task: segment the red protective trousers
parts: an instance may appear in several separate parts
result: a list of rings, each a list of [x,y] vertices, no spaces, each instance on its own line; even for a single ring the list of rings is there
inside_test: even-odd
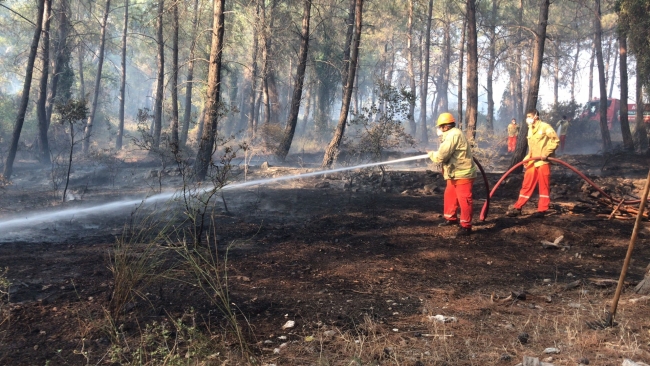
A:
[[[474,179],[461,179],[457,180],[447,180],[447,185],[444,194],[444,218],[449,221],[458,222],[457,210],[460,206],[460,225],[464,228],[471,228],[472,226],[473,209],[472,188]]]
[[[514,152],[516,147],[517,137],[518,136],[514,136],[510,137],[509,135],[508,140],[508,152]]]
[[[514,205],[514,208],[521,209],[527,202],[530,198],[536,186],[539,185],[539,194],[538,211],[543,212],[549,210],[550,198],[550,164],[545,164],[535,168],[532,164],[525,172],[521,190],[518,200]]]

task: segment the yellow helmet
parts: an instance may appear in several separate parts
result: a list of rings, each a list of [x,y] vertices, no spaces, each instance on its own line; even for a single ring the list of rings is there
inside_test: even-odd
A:
[[[454,116],[450,113],[447,112],[440,114],[437,121],[437,126],[441,126],[447,124],[454,123],[456,122]]]

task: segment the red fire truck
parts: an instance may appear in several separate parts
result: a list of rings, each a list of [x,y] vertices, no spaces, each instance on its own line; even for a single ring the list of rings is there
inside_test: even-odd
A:
[[[613,126],[614,126],[620,122],[620,100],[613,98],[608,98],[607,103],[607,116],[608,128],[611,130]],[[600,123],[600,103],[599,99],[594,99],[586,104],[583,111],[580,115],[580,119],[584,119]],[[636,104],[628,104],[628,119],[632,124],[636,117]],[[645,104],[643,114],[645,123],[650,123],[650,104]]]

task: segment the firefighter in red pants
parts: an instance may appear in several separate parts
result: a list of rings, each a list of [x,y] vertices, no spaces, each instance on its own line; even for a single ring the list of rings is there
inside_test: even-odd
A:
[[[537,110],[533,109],[527,113],[526,120],[528,127],[527,141],[528,143],[528,153],[523,160],[533,157],[540,157],[544,160],[530,161],[525,164],[525,172],[521,190],[518,199],[511,209],[506,212],[507,216],[513,217],[521,215],[521,209],[527,202],[531,196],[536,186],[538,186],[539,198],[537,212],[531,215],[531,217],[544,217],[546,212],[549,208],[550,200],[550,166],[546,158],[553,155],[559,144],[559,139],[554,129],[548,124],[539,120],[539,114]]]
[[[457,235],[467,235],[471,234],[473,212],[472,189],[473,182],[477,174],[477,168],[472,159],[472,150],[463,132],[456,127],[454,116],[450,113],[442,113],[437,120],[438,134],[441,138],[441,143],[438,151],[432,151],[428,153],[432,161],[443,164],[443,174],[447,184],[444,195],[444,215],[445,221],[438,226],[461,225]],[[458,208],[460,208],[460,220],[457,215]]]
[[[514,152],[516,147],[517,138],[519,131],[519,127],[516,123],[516,120],[513,118],[508,126],[507,130],[508,136],[508,140],[507,144],[508,152]]]

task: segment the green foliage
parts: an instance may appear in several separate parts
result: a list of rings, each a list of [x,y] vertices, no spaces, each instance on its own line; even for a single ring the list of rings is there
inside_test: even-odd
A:
[[[154,321],[145,325],[137,344],[128,344],[122,334],[117,330],[119,337],[115,337],[116,341],[108,352],[111,362],[123,365],[179,365],[202,364],[201,360],[210,360],[215,362],[223,357],[221,350],[217,347],[210,334],[203,333],[196,323],[196,314],[192,310],[176,320]]]
[[[55,110],[59,116],[59,119],[61,123],[77,124],[85,120],[88,116],[89,111],[87,105],[86,99],[69,99],[66,103],[62,104],[55,104]]]
[[[375,160],[382,160],[382,154],[385,150],[403,147],[412,147],[415,143],[412,137],[404,131],[404,124],[408,122],[409,103],[415,96],[404,88],[398,89],[391,85],[380,83],[377,89],[380,105],[383,105],[383,112],[376,103],[368,107],[363,107],[360,113],[355,115],[350,122],[351,130],[344,142],[344,147],[350,155],[361,161],[368,159]]]
[[[75,76],[74,72],[70,64],[70,59],[69,54],[66,58],[61,75],[59,77],[56,96],[55,103],[60,104],[68,103],[67,102],[72,96],[72,88],[74,84],[74,80]]]
[[[616,9],[619,13],[619,30],[628,35],[628,45],[631,54],[635,56],[636,62],[640,64],[640,68],[642,75],[637,75],[637,80],[642,80],[646,86],[650,86],[650,47],[650,35],[647,30],[650,28],[650,0],[618,0],[616,3]]]
[[[569,101],[567,102],[562,102],[557,104],[551,105],[546,109],[542,109],[540,112],[541,114],[540,118],[544,121],[553,125],[554,126],[556,122],[562,119],[562,116],[566,116],[569,121],[576,119],[582,110],[582,106],[574,101]]]
[[[15,97],[0,93],[0,146],[4,146],[3,142],[7,139],[7,136],[10,136],[13,126],[13,124],[16,119],[16,112],[18,108],[18,101],[16,97]]]

